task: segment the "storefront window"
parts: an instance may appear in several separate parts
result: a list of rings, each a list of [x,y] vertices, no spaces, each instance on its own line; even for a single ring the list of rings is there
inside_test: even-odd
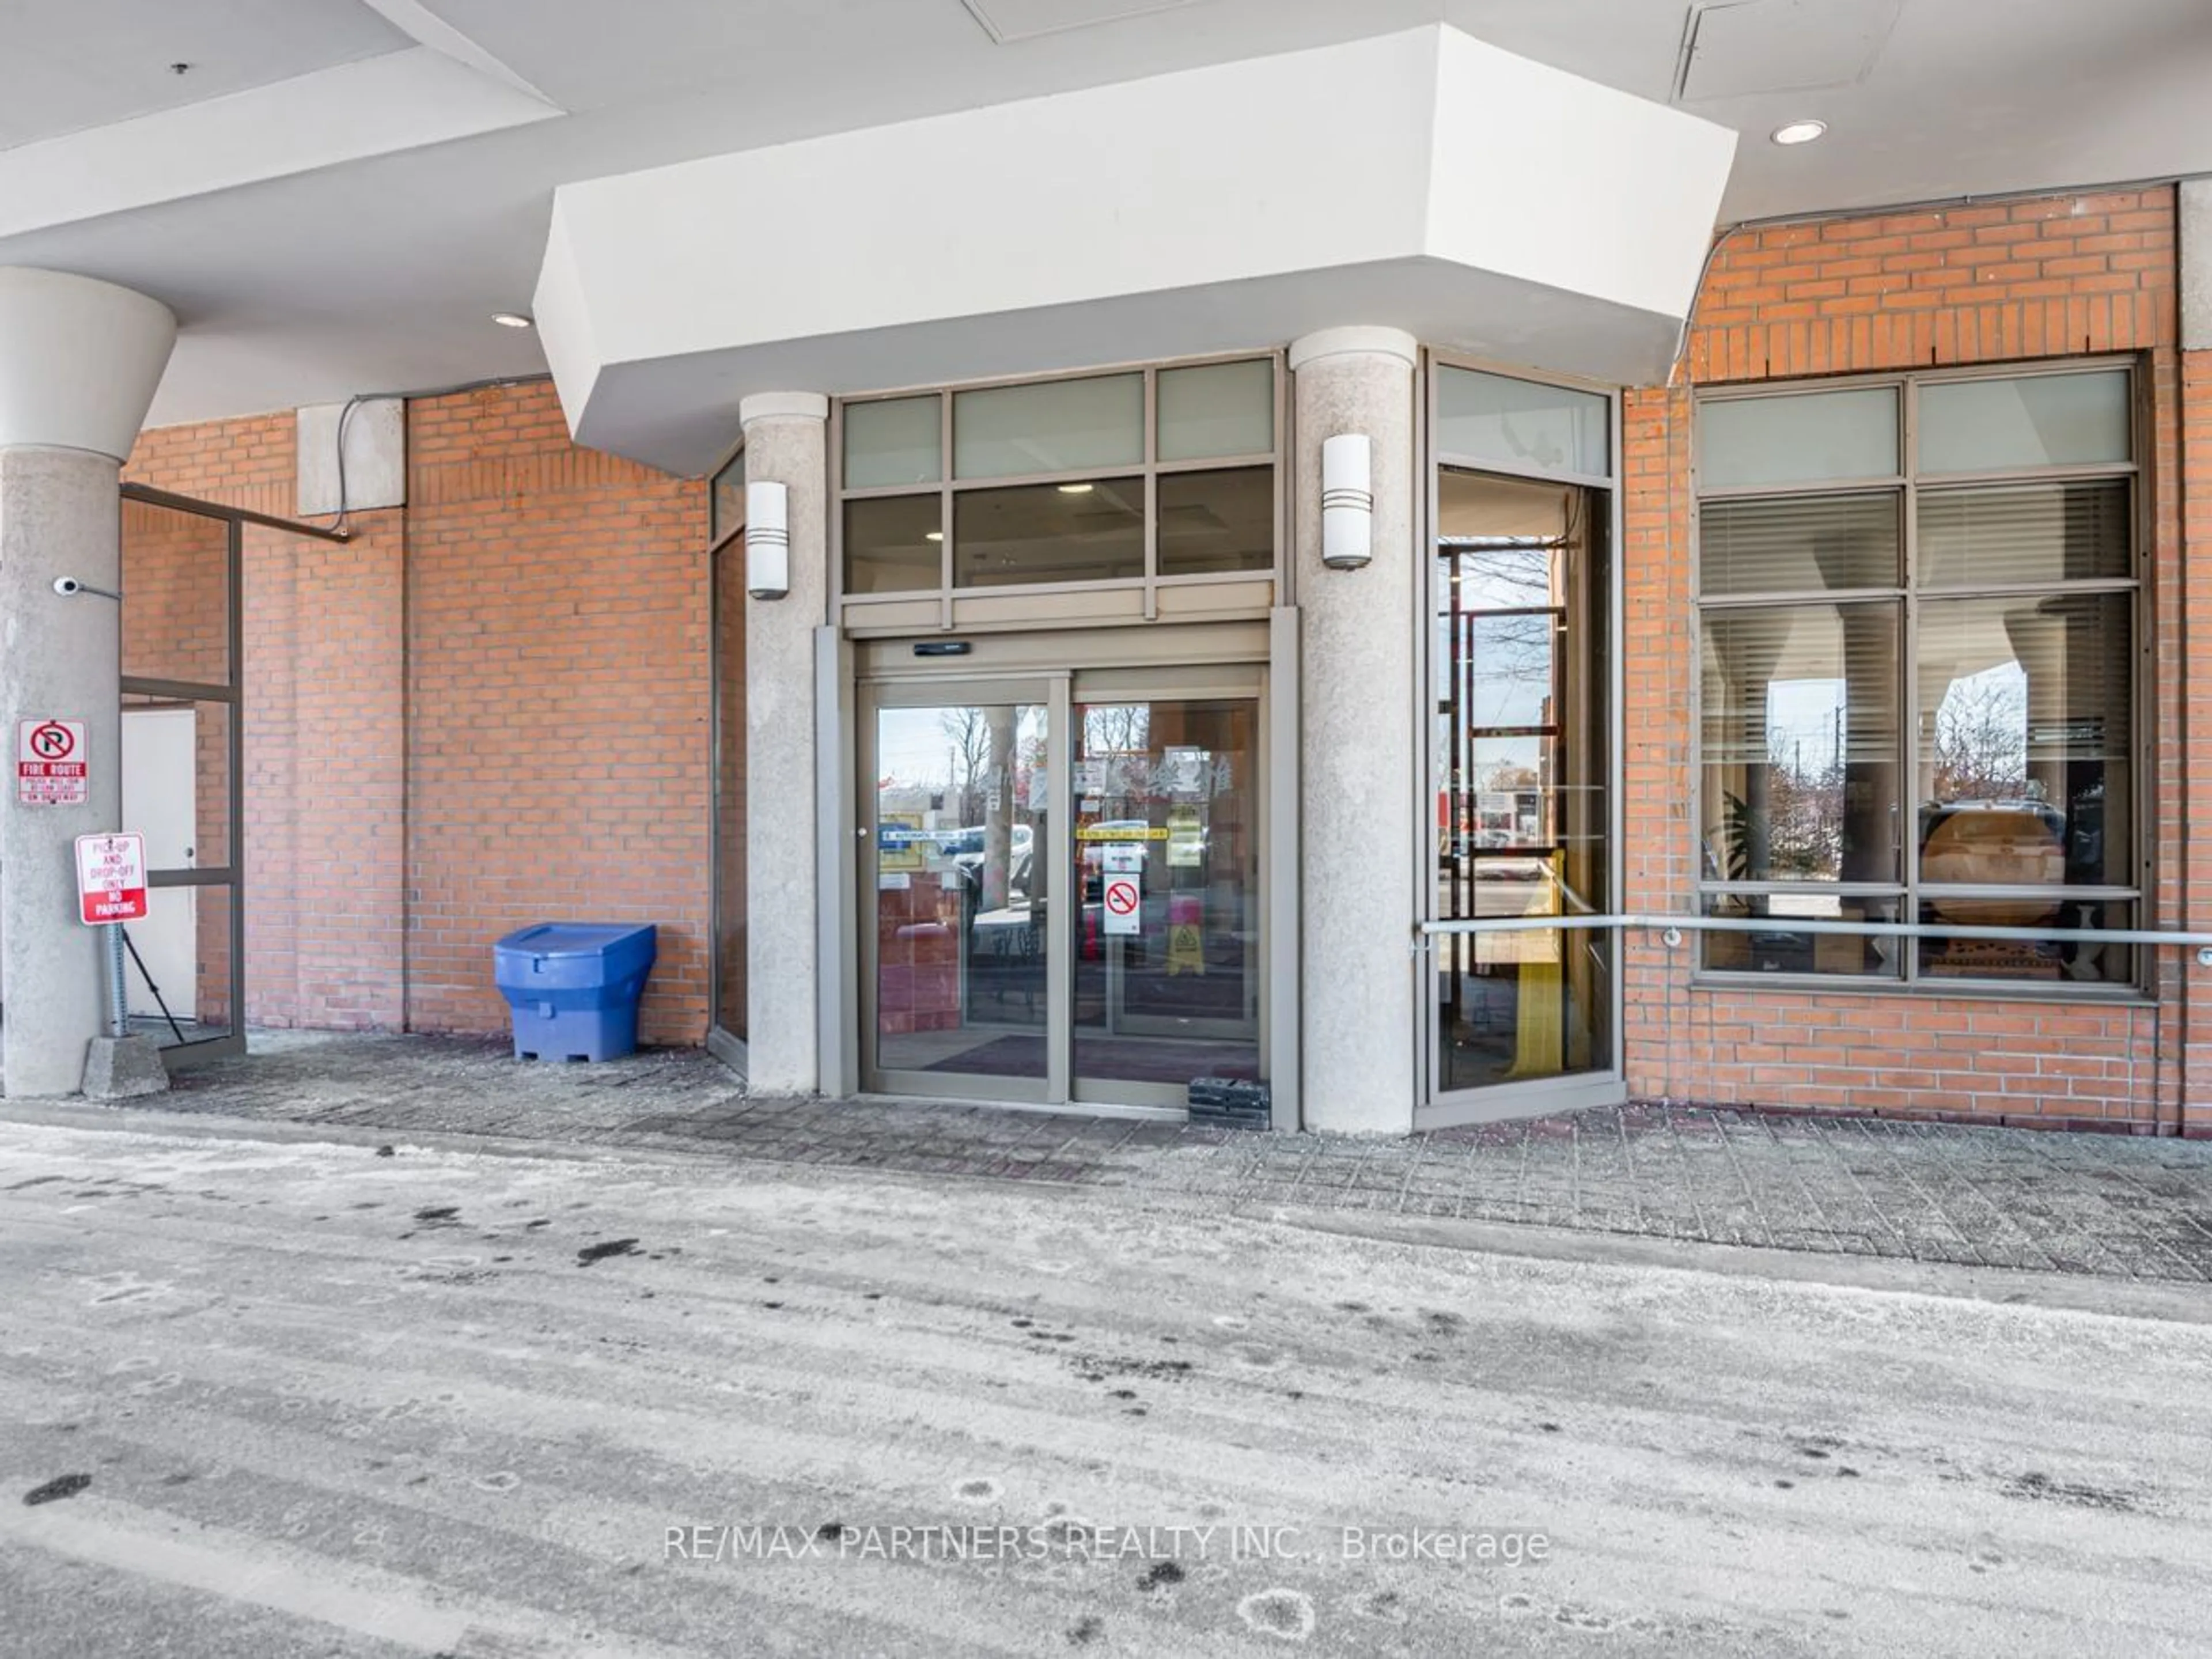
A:
[[[1708,970],[1837,975],[1887,981],[2129,985],[2133,954],[2093,942],[1931,937],[1905,949],[1893,939],[1802,931],[1793,921],[1914,921],[1941,927],[2125,928],[2137,913],[2134,681],[2136,593],[2130,373],[2100,365],[2081,371],[1988,379],[1927,378],[1836,391],[1714,397],[1699,411],[1702,883],[1708,915],[1771,919],[1771,926],[1705,935]],[[1898,444],[1900,419],[1917,438],[1910,456]]]

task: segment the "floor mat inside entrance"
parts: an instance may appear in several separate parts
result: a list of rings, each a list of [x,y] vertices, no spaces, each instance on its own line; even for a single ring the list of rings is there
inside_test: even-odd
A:
[[[1258,1078],[1255,1045],[1230,1042],[1127,1037],[1118,1039],[1077,1040],[1076,1072],[1082,1078],[1177,1085],[1201,1077]],[[926,1069],[934,1072],[1000,1077],[1042,1077],[1044,1066],[1044,1038],[1036,1035],[1009,1033],[936,1062]]]

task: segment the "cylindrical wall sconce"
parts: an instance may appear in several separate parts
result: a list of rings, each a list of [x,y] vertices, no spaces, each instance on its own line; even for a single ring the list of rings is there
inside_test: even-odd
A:
[[[788,489],[785,483],[771,481],[749,481],[746,485],[745,562],[747,591],[752,599],[765,600],[783,599],[789,592]]]
[[[1323,564],[1332,569],[1358,569],[1371,561],[1373,540],[1372,441],[1365,434],[1348,434],[1328,437],[1322,444],[1322,554]]]

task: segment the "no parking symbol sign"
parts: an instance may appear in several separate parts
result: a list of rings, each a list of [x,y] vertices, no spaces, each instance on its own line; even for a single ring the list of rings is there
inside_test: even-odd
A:
[[[88,774],[85,723],[56,719],[27,719],[18,721],[16,773],[19,804],[34,805],[83,805],[88,801]]]

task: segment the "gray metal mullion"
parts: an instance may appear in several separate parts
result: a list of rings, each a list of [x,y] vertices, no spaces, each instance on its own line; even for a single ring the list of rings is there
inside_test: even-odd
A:
[[[1856,588],[1837,590],[1800,590],[1774,592],[1765,592],[1699,597],[1695,603],[1701,611],[1743,610],[1794,606],[1843,605],[1899,603],[1906,597],[1906,589],[1901,586],[1891,588]]]
[[[1705,501],[1741,501],[1768,498],[1781,501],[1840,495],[1869,495],[1896,491],[1904,479],[1903,473],[1832,480],[1809,479],[1778,483],[1698,487],[1698,496]]]
[[[175,681],[143,677],[125,676],[118,680],[120,695],[155,697],[169,702],[185,702],[234,705],[242,700],[237,687],[216,686],[199,682]]]
[[[1916,594],[1919,599],[1933,602],[1994,599],[2058,597],[2072,594],[2099,595],[2135,593],[2142,584],[2132,577],[2072,579],[2045,583],[1991,584],[1970,586],[1948,586],[1921,588]]]
[[[1150,463],[1150,470],[1163,476],[1256,469],[1274,465],[1276,457],[1267,454],[1246,454],[1243,455],[1194,458],[1174,460],[1155,460]]]
[[[1455,453],[1438,453],[1431,463],[1436,470],[1479,473],[1547,483],[1606,490],[1612,489],[1613,481],[1607,477],[1564,471],[1516,466],[1493,458]]]
[[[1921,859],[1918,831],[1921,786],[1919,611],[1916,586],[1919,574],[1917,465],[1919,449],[1918,386],[1908,377],[1899,392],[1899,431],[1904,483],[1901,496],[1900,550],[1905,593],[1894,647],[1899,651],[1899,785],[1893,807],[1893,867],[1905,885],[1904,915],[1917,921],[1921,914],[1919,884]],[[1919,982],[1920,951],[1915,947],[1900,951],[1899,979],[1907,987]]]
[[[1073,869],[1073,705],[1072,676],[1065,672],[1050,677],[1047,690],[1047,823],[1042,850],[1051,873],[1047,887],[1047,1069],[1045,1097],[1047,1104],[1064,1105],[1073,1098],[1073,955],[1077,921],[1083,902],[1081,878]]]
[[[229,856],[231,1023],[233,1037],[242,1049],[246,1018],[246,820],[245,790],[244,636],[242,607],[243,522],[235,517],[230,522],[227,551],[228,573],[227,678],[234,689],[228,721],[228,812],[226,842]]]
[[[234,863],[223,866],[204,868],[195,866],[152,869],[146,872],[149,887],[157,889],[217,887],[239,884],[240,872]]]
[[[954,400],[949,390],[938,392],[939,405],[940,477],[939,482],[940,555],[939,629],[951,632],[956,623],[954,590],[956,582],[955,557],[957,537],[951,481],[955,451]]]
[[[1921,473],[1915,465],[1911,473],[1935,494],[1995,486],[2031,485],[2046,483],[2075,483],[2135,477],[2141,471],[2140,464],[2132,459],[2122,462],[2063,463],[2030,467],[1984,469],[1966,471]]]
[[[971,494],[1022,488],[1036,489],[1079,483],[1100,483],[1139,478],[1153,469],[1142,458],[1135,461],[1034,473],[947,479],[945,486],[956,494]],[[1206,467],[1189,470],[1212,470],[1210,463]]]

